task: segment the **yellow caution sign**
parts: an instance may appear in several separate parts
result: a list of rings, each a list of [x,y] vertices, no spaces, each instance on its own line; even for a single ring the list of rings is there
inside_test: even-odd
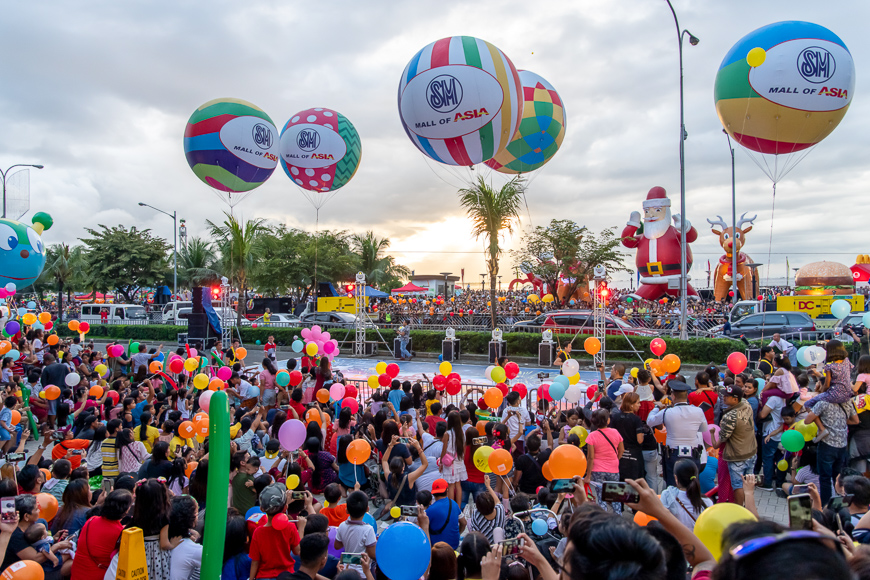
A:
[[[116,580],[148,580],[148,573],[144,543],[143,531],[139,528],[130,528],[123,531],[122,533],[118,557],[118,564]]]

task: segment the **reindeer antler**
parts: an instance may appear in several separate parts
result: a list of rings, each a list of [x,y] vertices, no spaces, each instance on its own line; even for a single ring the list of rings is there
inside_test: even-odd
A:
[[[743,213],[740,219],[737,223],[736,226],[737,229],[742,229],[744,223],[748,223],[752,224],[755,218],[756,219],[757,218],[757,214],[752,216],[751,218],[745,218],[746,214],[747,213]]]
[[[717,215],[718,220],[716,221],[712,221],[714,220],[707,219],[708,223],[710,223],[711,227],[720,226],[723,230],[727,228],[728,227],[726,223],[724,221],[722,217]]]

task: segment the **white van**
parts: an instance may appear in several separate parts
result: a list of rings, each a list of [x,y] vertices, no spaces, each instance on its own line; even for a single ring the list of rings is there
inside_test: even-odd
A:
[[[143,306],[131,304],[91,304],[81,306],[81,311],[79,320],[91,324],[98,324],[102,322],[101,312],[106,311],[107,315],[107,323],[112,324],[148,324],[148,318],[146,310]]]
[[[175,301],[165,304],[162,310],[162,322],[165,324],[172,324],[177,325],[182,324],[186,324],[186,322],[179,322],[183,319],[180,315],[182,314],[181,309],[187,309],[186,312],[188,316],[193,306],[193,303],[189,301]]]

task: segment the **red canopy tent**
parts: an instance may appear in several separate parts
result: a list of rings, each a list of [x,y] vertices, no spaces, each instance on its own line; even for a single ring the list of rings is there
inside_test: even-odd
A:
[[[864,263],[855,263],[850,269],[852,273],[855,282],[866,282],[870,281],[870,264]]]
[[[428,293],[429,289],[417,286],[410,282],[402,287],[392,290],[390,294],[409,294],[424,293]]]
[[[91,302],[95,300],[99,301],[112,300],[115,298],[114,294],[109,294],[105,295],[102,293],[97,292],[95,298],[93,292],[85,295],[79,294],[75,295],[75,300],[82,302]]]

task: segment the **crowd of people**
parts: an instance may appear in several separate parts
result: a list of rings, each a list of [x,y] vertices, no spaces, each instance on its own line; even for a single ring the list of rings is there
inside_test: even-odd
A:
[[[45,577],[84,580],[117,575],[119,538],[125,529],[142,529],[149,577],[156,580],[196,579],[202,566],[205,510],[228,511],[221,575],[235,579],[311,580],[315,578],[413,580],[379,565],[387,556],[377,548],[386,526],[401,518],[422,529],[432,548],[426,579],[686,578],[779,578],[785,561],[791,574],[810,578],[870,578],[870,553],[854,544],[870,543],[870,481],[865,474],[870,453],[869,355],[853,369],[840,342],[829,341],[825,364],[799,372],[777,345],[764,347],[758,368],[738,373],[713,365],[691,376],[678,370],[658,376],[647,368],[599,367],[600,380],[578,404],[547,401],[514,389],[490,407],[478,388],[451,395],[431,384],[402,380],[401,374],[378,390],[349,383],[326,357],[290,358],[285,368],[302,373],[296,387],[281,380],[273,349],[256,367],[235,359],[240,345],[206,352],[212,371],[229,367],[226,390],[231,403],[231,449],[209,449],[209,437],[188,428],[203,413],[202,394],[186,373],[160,374],[152,365],[173,355],[140,342],[134,351],[109,356],[78,340],[54,340],[41,331],[24,329],[16,343],[23,358],[4,363],[0,437],[5,464],[0,469],[0,498],[15,508],[2,510],[0,537],[4,570],[21,562],[38,564]],[[781,495],[807,496],[812,508],[809,530],[789,530],[757,516],[756,490],[775,489]],[[724,503],[742,505],[759,520],[732,525],[713,543],[695,527]],[[205,506],[210,452],[230,454],[229,505]],[[569,477],[553,478],[548,463],[563,447],[584,452]],[[282,426],[298,420],[305,433],[296,447],[281,441]],[[479,457],[484,449],[511,457],[501,475]],[[330,402],[329,391],[340,384],[356,405]],[[806,442],[798,453],[786,450],[794,430]],[[570,375],[570,352],[562,350],[556,362]],[[39,441],[34,451],[25,452],[30,435]],[[368,450],[369,461],[358,461],[360,447]],[[607,494],[614,485],[625,494],[624,498]]]

